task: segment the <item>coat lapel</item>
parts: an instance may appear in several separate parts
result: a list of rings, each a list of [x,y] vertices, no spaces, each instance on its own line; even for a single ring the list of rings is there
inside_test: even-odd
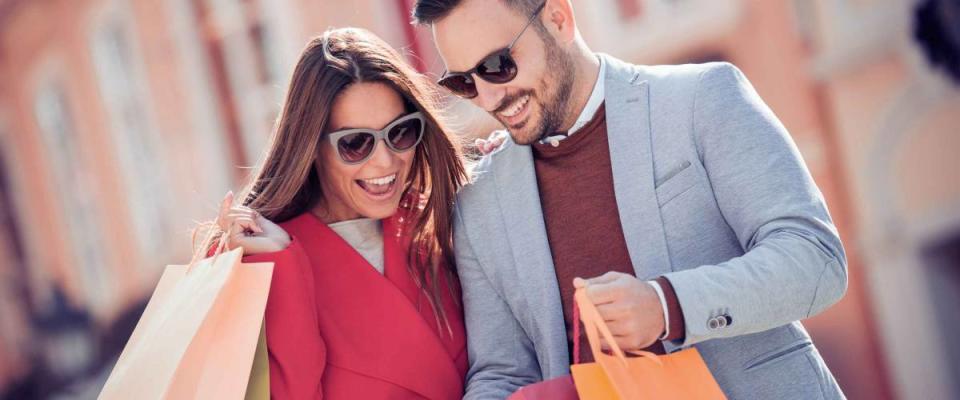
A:
[[[642,279],[649,279],[671,272],[663,224],[655,192],[649,95],[649,86],[635,67],[604,55],[607,66],[605,89],[606,117],[615,193],[622,227],[629,253],[636,275]]]
[[[464,350],[466,345],[462,314],[462,307],[459,301],[461,290],[457,282],[449,282],[443,277],[439,278],[442,305],[449,324],[445,324],[438,318],[438,314],[431,304],[427,292],[422,289],[412,277],[409,268],[408,250],[410,242],[409,236],[401,235],[402,224],[395,217],[383,221],[385,266],[384,276],[409,300],[411,306],[419,312],[421,318],[428,328],[444,340],[438,339],[444,346],[451,358],[455,360]]]
[[[398,237],[388,233],[391,223],[384,226],[385,267],[389,278],[381,275],[359,254],[337,234],[311,214],[307,213],[293,221],[289,230],[303,242],[314,272],[318,315],[321,334],[328,347],[328,363],[333,366],[386,381],[408,389],[430,399],[446,399],[459,398],[463,394],[462,374],[454,363],[450,348],[427,323],[434,324],[433,312],[429,310],[430,321],[426,321],[417,308],[418,295],[412,292],[418,291],[409,276],[407,281],[400,278],[400,272],[406,272],[405,253]],[[451,324],[459,327],[454,336],[461,350],[464,336],[458,312],[447,312],[455,315],[451,320]],[[422,308],[431,309],[427,302]]]
[[[494,173],[497,181],[498,199],[503,216],[507,238],[511,248],[519,284],[527,304],[525,316],[537,320],[534,325],[545,329],[533,330],[531,339],[540,347],[565,349],[560,352],[539,352],[541,366],[568,365],[567,340],[558,285],[542,211],[531,146],[510,145],[508,156],[499,160]],[[545,376],[556,375],[557,371],[542,371]],[[523,323],[524,315],[517,315]],[[552,361],[551,357],[561,357]]]

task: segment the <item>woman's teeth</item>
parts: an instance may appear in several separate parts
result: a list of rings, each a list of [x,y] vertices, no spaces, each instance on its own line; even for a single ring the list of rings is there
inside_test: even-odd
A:
[[[516,116],[523,108],[527,104],[530,99],[530,95],[526,95],[514,103],[511,107],[504,111],[500,113],[503,117],[509,118]]]
[[[361,180],[364,182],[371,185],[386,185],[393,182],[396,178],[396,174],[378,178],[367,179]]]
[[[393,184],[397,178],[397,174],[393,174],[388,176],[377,178],[365,179],[357,180],[358,185],[370,194],[379,195],[387,193],[392,190]]]

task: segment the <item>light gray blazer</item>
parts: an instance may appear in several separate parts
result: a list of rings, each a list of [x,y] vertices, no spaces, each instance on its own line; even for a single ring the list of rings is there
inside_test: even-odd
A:
[[[635,66],[606,56],[605,103],[615,194],[629,254],[637,276],[646,280],[665,274],[675,289],[687,325],[683,343],[664,342],[668,352],[695,345],[729,399],[836,399],[844,397],[799,320],[815,315],[839,300],[845,294],[847,278],[845,253],[822,196],[786,130],[736,67],[726,63],[677,66]],[[474,181],[460,192],[455,213],[455,250],[463,291],[470,362],[466,399],[502,399],[523,385],[569,374],[569,355],[559,292],[541,209],[531,149],[508,142],[475,166]]]

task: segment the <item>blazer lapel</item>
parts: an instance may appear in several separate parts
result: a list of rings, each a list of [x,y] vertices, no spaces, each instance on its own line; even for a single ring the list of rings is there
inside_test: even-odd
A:
[[[447,349],[405,292],[407,287],[400,288],[376,271],[348,244],[333,231],[315,217],[307,213],[298,220],[293,232],[303,242],[313,267],[320,329],[328,348],[328,363],[334,366],[387,381],[410,390],[430,399],[444,399],[459,398],[463,394],[462,378]],[[388,242],[397,239],[384,228],[385,268],[406,269],[395,264],[404,257],[397,254],[397,245]]]
[[[642,279],[649,279],[671,272],[663,224],[655,193],[649,96],[649,86],[635,67],[604,55],[607,65],[605,88],[606,117],[615,193],[623,231],[630,256],[636,275]]]
[[[497,182],[498,196],[506,233],[523,296],[527,304],[525,316],[535,320],[534,326],[542,328],[531,331],[533,341],[544,348],[559,349],[564,351],[538,352],[542,366],[568,365],[567,340],[557,280],[544,222],[532,154],[530,146],[511,145],[508,156],[498,160],[494,175]],[[542,371],[545,377],[555,375],[555,371]],[[524,315],[517,315],[521,322],[525,321]],[[560,360],[551,360],[550,357],[560,357]]]

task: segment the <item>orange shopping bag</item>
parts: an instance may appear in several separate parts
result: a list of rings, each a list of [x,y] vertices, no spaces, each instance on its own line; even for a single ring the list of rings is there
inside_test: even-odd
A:
[[[167,266],[146,308],[99,396],[101,400],[125,399],[269,399],[267,356],[263,324],[264,312],[273,270],[273,263],[245,264],[241,262],[243,248],[223,252],[228,232],[222,237],[212,257],[200,259],[200,251],[189,264]]]
[[[581,288],[575,292],[575,301],[580,313],[594,358],[594,363],[571,365],[571,371],[580,400],[655,400],[676,399],[699,400],[721,400],[726,398],[696,349],[690,348],[667,355],[660,356],[644,351],[634,353],[640,356],[628,358],[615,342],[606,324]],[[612,347],[613,355],[605,354],[601,349],[600,336]]]

